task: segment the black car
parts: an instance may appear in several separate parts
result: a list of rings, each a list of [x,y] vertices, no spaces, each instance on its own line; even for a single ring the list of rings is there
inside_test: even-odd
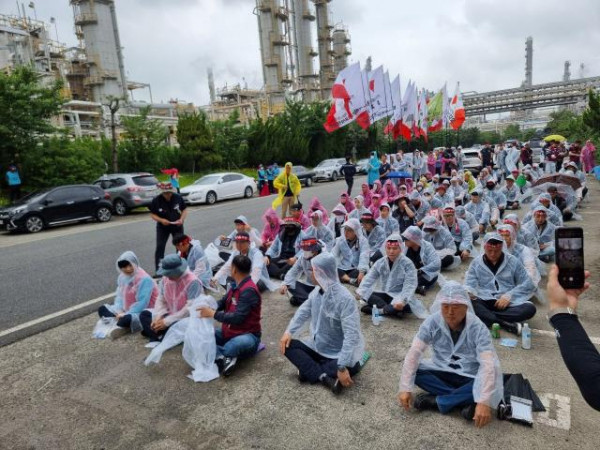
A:
[[[293,172],[298,178],[301,183],[307,187],[312,186],[315,173],[314,171],[307,168],[303,166],[293,166]]]
[[[109,222],[112,216],[112,204],[110,200],[110,194],[104,192],[99,186],[87,185],[68,185],[35,192],[28,195],[12,206],[0,209],[0,228],[4,228],[9,231],[20,230],[25,230],[31,233],[36,233],[47,227],[67,224],[80,221],[95,220],[102,222]]]

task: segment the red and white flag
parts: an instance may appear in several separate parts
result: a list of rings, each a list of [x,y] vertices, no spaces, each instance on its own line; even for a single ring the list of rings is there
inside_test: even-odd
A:
[[[371,124],[371,109],[370,98],[369,77],[368,72],[364,69],[361,73],[361,80],[362,84],[363,94],[365,98],[366,105],[364,109],[357,115],[356,121],[359,126],[365,130],[367,130]]]
[[[400,124],[402,120],[402,103],[401,86],[400,77],[396,76],[392,82],[390,86],[393,108],[392,115],[389,122],[384,131],[387,130],[392,133],[394,140],[400,135]]]
[[[450,105],[450,125],[454,130],[458,130],[462,126],[465,121],[466,116],[459,85],[457,81],[455,92],[451,100]]]
[[[332,88],[332,105],[325,122],[324,127],[330,133],[354,121],[360,113],[366,109],[367,103],[364,94],[360,63],[356,63],[340,71]]]
[[[369,74],[369,90],[371,109],[371,124],[386,117],[387,113],[387,109],[385,85],[385,78],[383,68],[383,66],[380,66]]]
[[[410,141],[412,137],[413,127],[416,122],[418,113],[417,109],[416,88],[415,84],[409,81],[407,88],[403,97],[402,116],[402,122],[400,127],[400,131],[403,137],[408,141]]]

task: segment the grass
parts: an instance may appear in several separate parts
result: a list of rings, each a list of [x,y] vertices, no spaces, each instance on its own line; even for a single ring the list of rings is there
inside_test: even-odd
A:
[[[205,175],[212,173],[225,172],[229,170],[225,169],[216,169],[214,170],[197,172],[193,174],[188,172],[180,172],[179,175],[180,187],[182,188],[191,184],[198,179]],[[257,178],[257,170],[249,168],[245,168],[238,170],[231,170],[231,172],[238,172],[253,178]],[[169,181],[169,175],[163,174],[162,173],[157,175],[157,178],[162,182]]]

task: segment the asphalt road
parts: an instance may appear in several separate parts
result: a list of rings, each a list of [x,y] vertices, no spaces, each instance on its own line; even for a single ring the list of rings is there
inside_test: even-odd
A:
[[[114,290],[116,278],[115,260],[124,250],[134,250],[142,265],[152,274],[154,262],[155,224],[144,210],[122,218],[115,218],[107,224],[90,223],[47,230],[34,235],[5,233],[0,235],[0,309],[0,332],[32,320],[110,293]],[[192,206],[184,230],[205,245],[221,234],[227,234],[232,230],[234,218],[242,214],[246,216],[252,225],[262,230],[261,216],[275,197],[226,201],[212,206]],[[345,185],[342,180],[332,183],[319,183],[310,188],[303,188],[300,198],[306,207],[316,194],[328,209],[332,209]],[[359,177],[355,183],[354,191],[358,191],[361,182]],[[169,242],[167,253],[175,250]]]

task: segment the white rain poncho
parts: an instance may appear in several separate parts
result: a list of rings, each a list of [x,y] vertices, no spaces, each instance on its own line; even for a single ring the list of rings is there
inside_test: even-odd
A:
[[[364,202],[364,197],[361,195],[359,195],[354,198],[359,201],[359,206],[354,209],[348,216],[348,219],[360,219],[361,215],[366,213],[370,213],[369,209],[365,207]]]
[[[397,220],[390,214],[386,219],[380,216],[377,220],[378,225],[382,228],[387,236],[395,233],[399,233],[399,224]],[[389,210],[389,205],[385,204],[382,205],[387,205]]]
[[[485,225],[489,224],[491,211],[490,210],[490,205],[481,198],[481,191],[477,190],[480,194],[480,200],[476,203],[471,200],[465,206],[466,211],[470,212],[475,218],[480,225]]]
[[[517,147],[513,147],[509,149],[508,148],[505,160],[505,164],[507,172],[512,173],[513,170],[518,170],[517,166],[520,159],[520,151]]]
[[[536,236],[528,230],[523,228],[519,219],[516,214],[509,214],[504,217],[504,223],[513,224],[517,231],[517,242],[531,249],[536,255],[539,254],[539,245]]]
[[[507,201],[506,197],[502,192],[501,190],[495,189],[489,190],[491,189],[486,189],[486,196],[485,194],[486,199],[492,199],[494,202],[495,206],[502,209],[506,208]]]
[[[456,252],[456,247],[452,236],[446,227],[441,227],[441,225],[436,218],[432,216],[427,216],[424,221],[423,230],[430,229],[435,229],[436,231],[432,233],[424,231],[423,235],[425,240],[431,243],[440,257],[441,258],[450,255],[454,255]]]
[[[541,205],[537,205],[532,212],[532,216],[537,211],[541,211],[546,212],[547,218],[546,224],[542,227],[538,227],[535,222],[535,220],[531,220],[523,225],[523,229],[528,232],[532,234],[536,239],[539,244],[550,244],[551,247],[554,247],[554,238],[556,226],[549,221],[548,209]]]
[[[457,206],[455,211],[458,218],[465,220],[472,232],[473,231],[479,231],[479,225],[474,215],[466,210],[464,206]]]
[[[322,216],[322,212],[318,210],[314,212],[313,211],[312,216],[319,216],[319,226],[312,225],[303,232],[305,237],[314,237],[319,240],[325,243],[325,247],[327,251],[331,251],[335,243],[335,234],[330,228],[323,224]]]
[[[356,301],[350,292],[339,283],[336,262],[333,256],[327,253],[323,253],[310,260],[316,277],[321,289],[314,289],[310,294],[307,300],[299,307],[287,328],[288,332],[294,337],[299,337],[306,324],[310,325],[309,336],[303,340],[304,344],[326,358],[336,359],[338,366],[352,367],[361,360],[364,352],[364,341],[360,326],[360,319]]]
[[[336,236],[336,226],[339,230],[345,221],[346,223],[347,217],[347,212],[345,207],[340,203],[334,207],[331,214],[330,213],[330,218],[329,222],[327,226],[332,232],[335,240]]]
[[[277,289],[278,285],[270,280],[267,268],[264,263],[263,255],[258,248],[251,247],[248,252],[248,256],[252,262],[251,277],[252,281],[256,284],[261,280],[269,290],[273,291]],[[231,265],[234,257],[240,254],[239,250],[235,250],[230,257],[214,276],[214,277],[221,285],[225,285],[227,281],[227,277],[231,276]]]
[[[411,202],[419,199],[420,203],[418,208],[413,204],[416,209],[415,216],[414,218],[417,223],[423,220],[431,209],[431,206],[429,202],[416,191],[414,191],[409,195],[409,199]]]
[[[437,199],[437,200],[441,201],[442,205],[445,205],[449,203],[454,203],[454,199],[453,195],[446,191],[442,194],[442,192],[438,190],[434,196],[433,199]]]
[[[314,286],[312,278],[312,268],[310,260],[306,259],[303,252],[296,261],[292,268],[287,272],[283,281],[283,284],[293,289],[296,287],[296,282],[299,281],[305,284],[310,286]]]
[[[541,276],[538,267],[541,263],[532,249],[522,244],[518,243],[516,231],[512,225],[506,224],[497,226],[497,233],[507,232],[510,233],[511,246],[506,245],[507,252],[516,257],[523,265],[534,285],[537,286],[541,280]]]
[[[382,227],[380,227],[377,223],[368,235],[366,231],[363,227],[361,231],[363,237],[367,240],[369,247],[371,256],[379,250],[384,243],[386,239],[386,234]]]
[[[459,243],[459,250],[473,252],[473,238],[471,230],[467,222],[460,218],[456,217],[456,212],[454,206],[449,206],[445,207],[444,214],[450,209],[454,212],[454,222],[451,226],[447,223],[451,220],[443,216],[444,228],[448,230],[452,237],[455,243]]]
[[[199,240],[192,240],[190,243],[191,246],[188,254],[186,258],[190,271],[203,283],[204,287],[208,287],[212,276],[212,270],[209,261]]]
[[[400,379],[400,392],[413,392],[416,370],[434,370],[457,374],[474,379],[473,394],[475,402],[496,408],[503,398],[503,379],[499,361],[488,328],[473,312],[469,296],[463,287],[457,282],[449,281],[440,290],[431,309],[431,314],[421,325],[405,358]],[[469,307],[465,320],[465,325],[455,345],[452,339],[450,330],[440,311],[442,304],[463,304]],[[431,359],[421,360],[430,346],[432,355]]]
[[[529,222],[533,220],[533,212],[539,205],[547,209],[547,220],[554,225],[559,227],[563,225],[562,213],[558,207],[552,203],[551,195],[547,193],[541,193],[535,201],[531,203],[530,209],[523,218],[521,222],[524,225]],[[548,207],[545,207],[541,202],[542,198],[548,200],[550,203]]]
[[[507,184],[503,187],[501,189],[502,194],[504,195],[507,201],[514,202],[519,200],[520,192],[519,188],[514,182],[512,186],[512,187],[509,188]]]
[[[357,219],[349,219],[344,225],[344,227],[349,227],[355,232],[356,238],[351,247],[345,236],[343,230],[341,236],[336,239],[336,243],[331,253],[336,259],[338,268],[345,270],[357,269],[365,274],[368,270],[369,266],[370,250],[368,242],[362,234],[360,224]]]
[[[427,310],[420,300],[415,297],[415,291],[418,285],[417,271],[411,260],[401,253],[393,263],[390,270],[388,257],[385,256],[377,261],[369,270],[356,291],[366,302],[374,292],[384,292],[392,297],[391,305],[395,305],[401,303],[409,305],[414,315],[422,319],[428,316]],[[399,234],[393,234],[385,240],[399,242],[402,248],[401,237]]]
[[[249,235],[252,247],[256,247],[260,248],[263,244],[260,232],[255,228],[251,228],[247,231]],[[235,229],[226,237],[231,240],[229,247],[230,249],[234,248],[234,238],[239,233]],[[238,221],[248,225],[249,223],[248,219],[243,215],[239,215],[234,221]]]
[[[414,242],[420,246],[419,256],[423,265],[418,271],[420,270],[424,278],[430,281],[439,275],[441,268],[441,260],[438,254],[432,244],[423,239],[424,234],[421,229],[416,226],[410,226],[402,233],[402,237],[406,239]]]
[[[531,298],[535,291],[536,287],[529,277],[522,263],[514,256],[507,253],[504,248],[504,259],[497,270],[495,275],[484,262],[485,253],[473,259],[466,273],[464,285],[469,293],[483,300],[499,299],[502,296],[509,297],[511,305],[515,306],[528,302]],[[484,246],[491,238],[503,242],[502,237],[496,233],[488,233],[484,236],[483,243]]]

